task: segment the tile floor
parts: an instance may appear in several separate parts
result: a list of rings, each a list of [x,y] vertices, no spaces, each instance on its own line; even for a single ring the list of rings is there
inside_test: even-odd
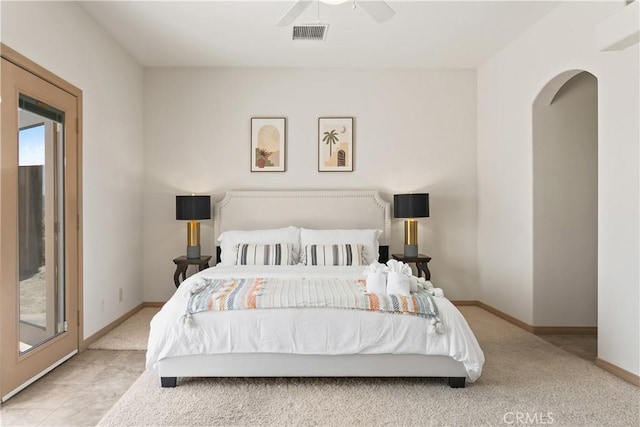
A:
[[[95,426],[107,412],[133,383],[144,370],[145,352],[140,351],[86,350],[54,370],[12,398],[0,407],[0,426]],[[597,352],[596,337],[584,336],[549,335],[540,337],[586,360],[595,361]]]
[[[145,351],[128,351],[86,350],[58,367],[48,374],[10,399],[0,407],[0,426],[95,426],[106,413],[142,373],[144,369]]]

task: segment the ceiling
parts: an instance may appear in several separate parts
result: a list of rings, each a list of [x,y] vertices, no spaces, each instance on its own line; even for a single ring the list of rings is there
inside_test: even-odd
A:
[[[386,1],[397,13],[389,22],[378,24],[359,6],[352,10],[353,1],[338,6],[314,2],[294,23],[317,23],[319,8],[320,20],[330,25],[325,41],[291,41],[292,28],[275,26],[294,1],[237,1],[87,1],[79,3],[99,24],[143,66],[156,67],[282,67],[413,68],[448,67],[477,67],[557,6],[558,2],[542,1]]]

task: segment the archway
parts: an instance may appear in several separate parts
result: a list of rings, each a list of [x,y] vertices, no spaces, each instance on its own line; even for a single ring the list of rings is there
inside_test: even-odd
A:
[[[583,70],[572,70],[560,74],[547,83],[534,102],[533,109],[533,317],[535,327],[564,327],[569,331],[594,330],[597,325],[597,264],[598,182],[597,171],[598,133],[597,80],[595,76]]]

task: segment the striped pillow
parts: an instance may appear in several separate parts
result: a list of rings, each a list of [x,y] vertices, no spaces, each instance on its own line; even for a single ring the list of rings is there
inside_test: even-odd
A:
[[[358,244],[344,244],[322,245],[314,244],[305,246],[306,265],[337,266],[364,265],[362,254],[362,245]]]
[[[236,265],[288,265],[292,264],[292,244],[282,244],[239,244],[237,247],[237,260]]]

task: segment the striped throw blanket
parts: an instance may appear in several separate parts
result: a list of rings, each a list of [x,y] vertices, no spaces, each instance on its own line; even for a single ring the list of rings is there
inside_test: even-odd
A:
[[[191,320],[191,315],[200,312],[251,309],[293,308],[318,307],[352,309],[421,316],[430,320],[430,329],[440,333],[444,331],[437,308],[429,289],[419,288],[418,292],[409,296],[366,293],[365,280],[318,278],[311,279],[295,278],[290,279],[274,278],[246,278],[244,279],[203,279],[198,286],[192,288],[186,311],[183,320]]]

